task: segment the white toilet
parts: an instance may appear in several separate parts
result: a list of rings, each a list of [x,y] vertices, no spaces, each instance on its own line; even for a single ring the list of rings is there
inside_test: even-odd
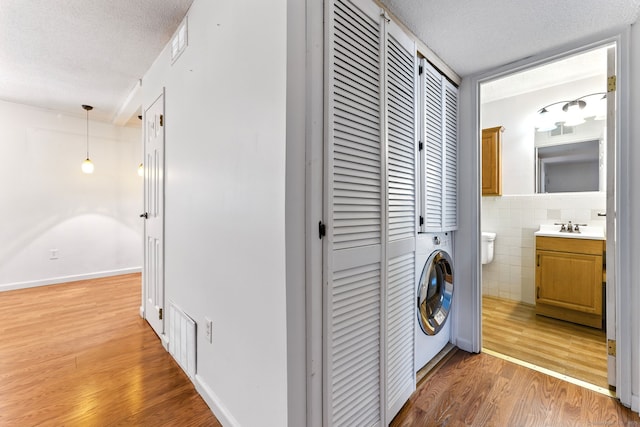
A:
[[[494,255],[494,242],[496,237],[496,233],[490,232],[482,232],[481,260],[482,264],[487,264],[492,262]]]

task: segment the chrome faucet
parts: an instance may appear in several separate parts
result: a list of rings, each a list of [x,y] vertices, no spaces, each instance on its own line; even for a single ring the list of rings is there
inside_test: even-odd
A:
[[[581,232],[580,227],[583,226],[587,226],[587,224],[574,224],[570,221],[569,220],[567,224],[563,223],[554,223],[554,225],[560,225],[561,227],[559,231],[562,232],[575,233],[579,233]]]

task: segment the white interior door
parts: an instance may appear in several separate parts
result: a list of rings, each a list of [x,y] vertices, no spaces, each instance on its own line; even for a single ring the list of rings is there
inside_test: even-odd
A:
[[[145,123],[145,134],[144,151],[145,155],[144,168],[144,184],[145,228],[144,269],[143,273],[144,289],[144,308],[145,318],[157,334],[161,337],[164,332],[164,232],[164,181],[163,177],[164,169],[164,93],[145,111],[144,117]]]
[[[607,155],[607,161],[606,170],[607,174],[606,207],[607,212],[606,223],[607,228],[606,255],[606,327],[608,349],[608,383],[612,386],[616,386],[616,357],[615,353],[616,331],[616,255],[615,251],[616,243],[616,195],[615,191],[616,185],[616,103],[615,78],[616,72],[616,46],[607,48],[607,74],[608,78],[607,89],[607,117],[606,121]]]

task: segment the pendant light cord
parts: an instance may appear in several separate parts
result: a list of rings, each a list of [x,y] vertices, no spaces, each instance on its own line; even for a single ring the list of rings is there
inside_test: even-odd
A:
[[[89,159],[89,126],[88,119],[89,111],[90,110],[86,109],[86,130],[87,140],[86,144],[87,152],[87,157],[85,158]]]

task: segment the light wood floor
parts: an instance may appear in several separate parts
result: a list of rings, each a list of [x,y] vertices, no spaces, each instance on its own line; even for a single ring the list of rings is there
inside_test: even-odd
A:
[[[483,347],[494,351],[604,388],[608,388],[606,335],[604,331],[563,321],[536,315],[534,306],[489,296],[483,296],[482,315]]]
[[[184,373],[163,348],[158,338],[146,322],[139,317],[140,293],[140,274],[107,278],[0,293],[0,415],[0,426],[216,426],[220,425]]]
[[[615,400],[602,394],[486,354],[471,354],[458,350],[423,381],[390,425],[394,427],[418,426],[422,427],[437,426],[533,426],[631,426],[640,425],[640,418]]]

